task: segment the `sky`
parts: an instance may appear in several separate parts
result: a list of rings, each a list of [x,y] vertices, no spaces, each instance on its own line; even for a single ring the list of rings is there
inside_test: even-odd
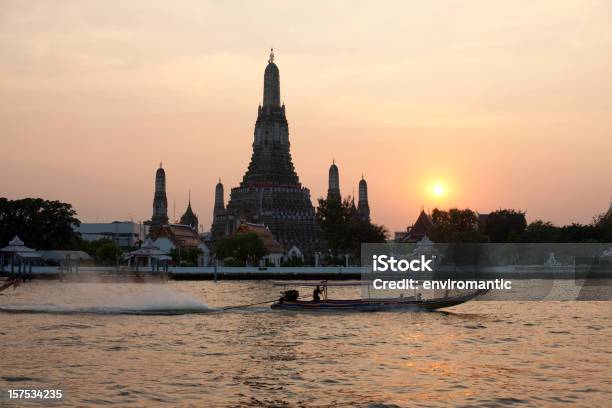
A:
[[[263,75],[270,47],[274,47],[289,124],[292,155],[301,182],[310,189],[313,201],[326,194],[328,168],[334,158],[339,168],[342,195],[353,194],[363,173],[368,182],[372,220],[398,232],[412,224],[421,209],[468,207],[483,213],[506,207],[526,211],[528,220],[543,219],[559,224],[588,221],[608,208],[612,195],[612,1],[322,1],[300,2],[266,1],[58,1],[0,0],[0,195],[10,198],[39,197],[72,203],[81,221],[146,220],[151,217],[155,172],[161,160],[166,170],[170,219],[177,219],[185,211],[190,190],[193,208],[205,230],[210,229],[215,183],[221,177],[228,198],[230,188],[238,185],[249,163],[257,108],[262,99]],[[432,194],[435,185],[443,186],[443,195]]]

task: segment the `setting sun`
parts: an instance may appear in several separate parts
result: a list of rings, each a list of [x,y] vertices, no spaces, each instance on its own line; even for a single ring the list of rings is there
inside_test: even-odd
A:
[[[435,183],[432,190],[434,196],[440,197],[444,195],[445,193],[445,189],[443,185],[438,183]]]

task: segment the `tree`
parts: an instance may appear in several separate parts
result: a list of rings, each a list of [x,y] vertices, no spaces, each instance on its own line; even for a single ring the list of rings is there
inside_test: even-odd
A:
[[[256,233],[237,233],[232,235],[224,237],[217,242],[216,247],[216,253],[218,258],[221,259],[232,258],[239,261],[244,264],[256,265],[262,257],[263,257],[269,253],[263,242]]]
[[[327,240],[328,246],[334,256],[338,256],[340,252],[351,253],[354,259],[359,259],[361,252],[361,243],[376,243],[385,242],[387,235],[387,231],[383,226],[379,226],[361,218],[350,196],[341,202],[337,200],[327,200],[320,197],[316,215],[319,228],[322,233],[322,238]]]
[[[430,237],[434,242],[445,243],[472,242],[487,242],[487,237],[479,231],[478,217],[476,213],[469,209],[461,209],[453,208],[446,211],[435,208],[432,212],[432,218],[433,226],[430,232]]]
[[[317,222],[321,233],[321,238],[327,241],[327,245],[334,255],[338,254],[339,250],[345,247],[347,242],[347,238],[350,234],[349,229],[349,204],[347,200],[343,202],[336,200],[327,200],[319,197],[316,215]]]
[[[573,224],[563,226],[559,230],[558,241],[568,243],[591,242],[597,242],[596,237],[596,228],[594,224],[586,225],[575,223],[571,223]]]
[[[595,234],[600,242],[609,243],[607,242],[612,242],[612,205],[611,208],[606,212],[594,218],[593,222]]]
[[[108,243],[112,243],[115,242],[110,239],[106,238],[102,238],[97,240],[87,241],[83,240],[83,242],[80,249],[86,252],[91,256],[96,259],[96,253],[99,248],[103,245]]]
[[[5,198],[0,198],[0,245],[6,244],[17,234],[28,246],[38,249],[55,249],[59,250],[74,249],[81,249],[82,243],[80,236],[73,229],[74,225],[80,225],[80,221],[76,217],[76,212],[70,204],[54,201],[50,201],[39,198],[28,198],[17,200],[9,200]]]
[[[198,258],[203,252],[198,248],[184,247],[186,248],[175,248],[171,249],[170,254],[174,263],[183,266],[197,266]]]
[[[520,240],[521,242],[530,243],[550,243],[557,242],[559,237],[559,228],[549,222],[545,222],[541,220],[537,220],[527,225],[527,226],[521,235]]]
[[[500,209],[489,214],[486,219],[485,223],[481,227],[481,232],[488,236],[490,242],[497,243],[515,242],[521,235],[526,228],[527,224],[524,212],[518,211],[511,209]]]
[[[116,263],[120,258],[122,254],[122,250],[120,248],[116,243],[111,241],[103,244],[97,249],[95,254],[97,259],[99,263],[106,265],[112,265]]]

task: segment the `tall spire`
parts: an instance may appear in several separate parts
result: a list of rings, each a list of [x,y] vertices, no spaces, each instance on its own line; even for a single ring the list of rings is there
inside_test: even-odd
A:
[[[211,229],[211,232],[214,239],[218,239],[225,235],[226,229],[225,205],[224,202],[224,187],[221,181],[220,177],[215,189],[215,196],[213,212],[213,217]]]
[[[187,208],[185,212],[181,217],[179,223],[183,225],[187,225],[191,226],[192,229],[197,230],[198,230],[199,223],[197,215],[193,212],[191,205],[190,196],[190,190],[189,188],[188,199],[188,204]]]
[[[333,159],[332,164],[329,169],[328,184],[328,188],[327,199],[330,200],[341,201],[341,197],[339,185],[339,172],[338,168],[335,163],[335,159]]]
[[[151,225],[164,225],[168,223],[167,209],[166,184],[166,175],[161,162],[160,163],[160,167],[157,169],[155,179],[155,190],[153,204],[153,214],[151,220]]]
[[[361,218],[365,221],[370,221],[370,212],[368,200],[367,182],[362,174],[362,178],[359,183],[359,192],[358,211]]]
[[[263,104],[259,107],[253,135],[252,152],[250,163],[239,186],[231,189],[224,216],[225,224],[224,234],[233,234],[238,228],[241,221],[263,224],[273,233],[278,242],[288,249],[297,246],[303,254],[311,255],[315,249],[316,221],[309,190],[301,184],[292,160],[289,139],[289,127],[286,116],[285,106],[281,105],[279,71],[273,49],[271,51],[264,75]]]
[[[222,210],[221,211],[225,209],[224,200],[224,187],[222,183],[221,184],[221,180],[219,177],[219,181],[217,185],[216,184],[215,192],[214,211],[217,212],[218,210]]]
[[[274,53],[272,48],[267,66],[264,75],[264,89],[263,106],[264,108],[268,106],[273,107],[280,107],[280,87],[279,70],[274,61]]]

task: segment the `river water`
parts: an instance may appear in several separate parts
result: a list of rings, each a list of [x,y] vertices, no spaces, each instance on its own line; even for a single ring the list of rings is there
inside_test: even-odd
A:
[[[2,293],[0,300],[0,406],[38,406],[199,407],[315,407],[350,406],[366,407],[443,406],[609,406],[612,399],[612,303],[601,301],[536,302],[474,301],[439,312],[307,313],[273,311],[266,305],[223,311],[218,308],[276,298],[280,289],[268,281],[172,282],[153,284],[87,284],[36,281]],[[62,389],[65,399],[53,402],[7,400],[8,389]],[[342,287],[331,289],[337,297],[351,297],[358,289]]]

